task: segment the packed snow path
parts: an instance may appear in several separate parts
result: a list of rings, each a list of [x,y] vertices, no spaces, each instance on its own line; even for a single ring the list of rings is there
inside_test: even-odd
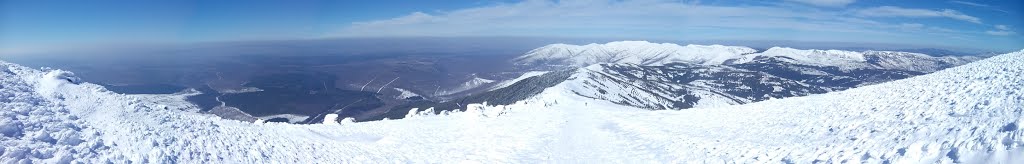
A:
[[[977,163],[1024,163],[1024,136],[1022,113],[1024,102],[1024,56],[1023,51],[999,56],[927,75],[834,93],[768,101],[737,106],[676,111],[645,111],[561,93],[565,89],[551,89],[533,98],[513,105],[486,107],[473,106],[466,112],[443,115],[415,115],[409,119],[356,123],[305,125],[239,122],[197,113],[195,107],[182,100],[184,95],[122,95],[110,92],[97,85],[79,82],[71,73],[57,70],[39,71],[0,61],[0,146],[0,162],[57,162],[78,161],[88,163],[129,161],[164,163],[234,162],[243,163],[383,162],[442,163],[465,161],[535,163],[546,162],[597,163],[634,162],[733,162],[742,163],[815,162],[923,163],[950,162]]]

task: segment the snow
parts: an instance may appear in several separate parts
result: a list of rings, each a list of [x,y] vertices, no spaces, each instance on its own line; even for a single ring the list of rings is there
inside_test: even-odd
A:
[[[520,76],[516,78],[504,81],[501,82],[495,85],[490,89],[491,91],[507,87],[516,83],[520,81],[531,77],[538,76],[548,73],[550,71],[530,71],[524,73]]]
[[[858,52],[853,51],[833,50],[802,50],[785,47],[773,47],[763,52],[749,55],[737,60],[736,63],[748,62],[758,57],[786,57],[796,63],[817,66],[836,66],[845,69],[865,68],[870,67],[864,55]]]
[[[747,63],[763,57],[777,57],[785,61],[798,64],[817,66],[834,66],[846,70],[865,68],[888,69],[922,72],[933,72],[949,66],[961,65],[981,58],[975,57],[955,57],[951,56],[935,57],[918,53],[887,51],[861,51],[801,49],[797,49],[786,47],[772,47],[760,53],[751,48],[739,46],[707,45],[690,45],[682,46],[670,43],[653,43],[645,41],[618,41],[601,44],[576,45],[560,44],[553,44],[535,49],[515,59],[517,64],[558,64],[574,67],[582,67],[594,64],[605,63],[632,64],[654,66],[678,62],[709,65],[723,65]]]
[[[699,64],[721,64],[727,60],[739,57],[742,55],[756,52],[756,50],[747,47],[735,46],[711,45],[690,45],[682,46],[670,43],[652,43],[645,41],[618,41],[601,44],[576,45],[560,44],[555,44],[549,45],[532,50],[522,56],[515,59],[517,63],[524,64],[549,61],[565,61],[562,64],[579,67],[601,63],[615,63],[649,65],[661,65],[676,62],[685,62]]]
[[[641,112],[600,108],[612,105],[598,105],[593,101],[582,104],[569,98],[559,98],[565,95],[574,95],[563,90],[549,90],[535,99],[559,102],[569,110],[588,105],[587,113],[611,112],[611,117],[602,117],[618,130],[627,129],[621,134],[630,137],[619,142],[639,151],[621,150],[625,154],[634,154],[637,159],[651,158],[664,161],[707,159],[720,159],[741,163],[758,163],[786,161],[805,163],[816,161],[835,163],[845,161],[853,163],[879,163],[885,161],[900,163],[946,163],[956,161],[967,163],[1024,163],[1024,132],[1020,131],[1024,98],[1024,75],[1024,51],[1021,51],[927,75],[844,91],[812,96],[773,100],[745,105],[677,111]],[[573,117],[587,117],[582,113]],[[644,150],[659,150],[653,153]]]
[[[734,59],[731,64],[746,63],[760,57],[779,57],[793,63],[815,66],[835,66],[845,70],[849,70],[863,68],[872,68],[924,72],[933,72],[942,69],[948,65],[960,65],[979,59],[975,57],[955,57],[951,56],[939,57],[935,57],[924,54],[906,52],[884,51],[865,51],[859,52],[855,51],[835,50],[818,50],[814,49],[804,50],[785,47],[773,47],[763,52],[750,54]]]
[[[549,89],[532,98],[509,105],[492,106],[483,104],[467,105],[470,110],[438,115],[421,113],[407,119],[354,123],[303,125],[279,123],[256,123],[228,120],[197,112],[182,99],[149,100],[145,97],[117,94],[87,82],[75,82],[73,74],[58,70],[36,70],[1,61],[0,70],[0,129],[5,129],[0,137],[0,163],[58,163],[67,162],[100,163],[112,162],[181,163],[516,163],[799,163],[823,162],[830,163],[952,163],[1024,163],[1024,106],[1024,50],[903,80],[818,95],[771,100],[743,105],[675,111],[648,111],[581,97],[562,89]],[[571,86],[560,84],[553,88]]]
[[[250,93],[251,92],[261,92],[265,90],[259,88],[253,87],[241,87],[243,88],[235,89],[227,89],[219,91],[220,93],[229,94]]]
[[[322,123],[325,124],[336,124],[340,122],[337,122],[338,114],[326,114]]]
[[[400,92],[400,94],[396,97],[399,99],[405,99],[413,97],[417,97],[421,95],[412,92],[408,90],[400,88],[392,88],[395,90]]]
[[[488,84],[496,82],[494,80],[486,79],[478,77],[474,74],[472,79],[470,79],[453,89],[445,91],[442,92],[441,95],[448,95],[455,94],[467,91],[481,87]]]

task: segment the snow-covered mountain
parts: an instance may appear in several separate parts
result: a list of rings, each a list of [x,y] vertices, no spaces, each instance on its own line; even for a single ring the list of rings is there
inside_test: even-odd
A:
[[[520,65],[557,65],[571,67],[582,67],[594,64],[607,63],[634,64],[648,66],[656,66],[671,63],[685,63],[711,65],[731,65],[751,62],[759,59],[774,58],[780,61],[804,65],[827,67],[837,67],[845,70],[860,69],[886,69],[921,72],[931,72],[981,59],[977,57],[966,57],[946,56],[936,57],[925,54],[917,53],[889,51],[857,51],[835,50],[805,50],[782,47],[773,47],[761,52],[748,47],[715,45],[690,45],[682,46],[670,43],[653,43],[645,41],[619,41],[602,44],[593,43],[586,45],[553,44],[534,49],[512,61]]]
[[[564,82],[573,87],[567,87],[568,91],[583,96],[648,109],[680,109],[741,104],[772,99],[823,93],[891,81],[924,74],[978,60],[980,57],[969,56],[963,57],[934,57],[918,53],[883,51],[807,50],[775,47],[762,52],[738,51],[750,48],[723,46],[680,46],[668,43],[658,44],[641,41],[626,41],[580,46],[556,44],[538,48],[518,58],[517,62],[528,65],[532,63],[562,64],[571,69],[581,64],[593,64],[574,71],[574,75]],[[592,60],[610,56],[617,60]],[[501,100],[507,103],[515,101]]]
[[[803,50],[790,48],[774,47],[763,52],[755,53],[732,59],[725,64],[729,65],[747,63],[757,59],[774,58],[786,62],[803,65],[826,67],[837,67],[844,70],[865,69],[884,69],[908,71],[923,72],[933,72],[941,69],[963,64],[977,60],[980,58],[971,56],[963,57],[948,56],[936,57],[918,53],[887,51],[863,51],[859,52],[855,51],[833,50]]]
[[[697,107],[713,107],[748,103],[757,101],[822,93],[829,91],[826,87],[806,84],[801,82],[771,75],[766,73],[716,65],[700,65],[680,63],[674,63],[662,66],[641,66],[629,64],[598,64],[578,69],[575,74],[562,83],[568,91],[581,96],[647,109],[683,109]]]
[[[375,162],[446,163],[471,161],[501,163],[539,163],[550,162],[583,163],[599,162],[618,163],[656,162],[665,163],[705,162],[768,163],[862,163],[1024,163],[1024,75],[1024,50],[990,58],[930,74],[837,92],[734,106],[677,111],[647,111],[580,96],[571,92],[572,83],[559,83],[526,100],[508,105],[493,106],[469,104],[466,111],[437,115],[417,115],[414,110],[408,119],[357,123],[329,121],[325,124],[309,125],[240,122],[200,113],[180,95],[126,95],[113,93],[98,85],[80,81],[72,73],[58,70],[36,70],[0,61],[0,144],[0,161],[7,163],[63,163],[68,162],[101,163],[147,162],[160,163],[300,163]],[[524,81],[556,74],[548,73]]]
[[[552,44],[532,50],[514,60],[517,64],[526,65],[559,65],[579,67],[602,63],[615,63],[649,65],[660,65],[670,63],[681,62],[705,64],[721,64],[727,60],[737,58],[743,55],[756,52],[756,50],[747,47],[714,45],[707,46],[701,45],[690,45],[682,46],[670,43],[652,43],[645,41],[619,41],[602,44],[575,45],[561,44]]]

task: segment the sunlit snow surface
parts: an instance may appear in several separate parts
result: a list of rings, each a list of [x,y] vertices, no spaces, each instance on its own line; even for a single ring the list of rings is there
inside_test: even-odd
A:
[[[557,87],[571,87],[560,84],[530,99],[508,106],[471,106],[469,111],[447,115],[417,115],[407,119],[357,123],[302,125],[275,123],[259,124],[221,119],[215,116],[198,113],[177,94],[158,99],[153,96],[122,95],[110,92],[97,85],[78,82],[70,72],[35,70],[0,61],[0,146],[0,161],[5,163],[26,160],[37,162],[81,161],[87,163],[111,161],[210,163],[234,162],[241,163],[381,162],[444,163],[466,161],[531,163],[554,162],[620,163],[625,162],[735,162],[742,163],[815,162],[923,163],[950,162],[977,163],[1024,163],[1024,134],[1022,114],[1024,97],[1024,56],[1023,51],[999,56],[922,76],[827,94],[767,101],[737,106],[669,111],[645,111],[575,96]]]

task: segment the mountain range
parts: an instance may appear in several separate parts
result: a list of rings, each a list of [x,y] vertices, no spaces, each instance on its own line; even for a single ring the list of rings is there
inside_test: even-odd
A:
[[[198,108],[184,99],[192,93],[143,95],[118,94],[79,78],[73,72],[50,69],[35,69],[0,61],[0,125],[0,161],[7,163],[109,163],[145,162],[162,163],[264,163],[285,162],[306,163],[325,162],[407,162],[440,163],[475,161],[502,163],[585,162],[633,163],[643,161],[656,161],[665,163],[734,161],[740,163],[1016,163],[1024,161],[1020,155],[1024,150],[1024,104],[1024,51],[1017,51],[918,76],[827,93],[762,101],[740,105],[679,110],[650,111],[575,93],[585,77],[580,70],[626,72],[615,77],[628,77],[661,70],[735,72],[745,79],[754,79],[767,73],[748,72],[717,66],[707,68],[673,64],[645,67],[625,64],[603,64],[530,77],[496,91],[540,91],[507,105],[483,103],[462,104],[464,110],[435,113],[430,110],[405,110],[405,119],[354,123],[349,119],[336,120],[331,115],[322,124],[306,125],[235,121],[200,113]],[[650,79],[674,81],[670,77]],[[640,69],[615,68],[623,65]],[[613,93],[627,93],[619,88]]]
[[[639,108],[655,110],[676,110],[700,107],[716,107],[748,103],[781,98],[819,94],[886,82],[921,75],[983,59],[979,56],[933,56],[919,53],[886,51],[805,50],[781,47],[775,47],[760,51],[748,47],[715,45],[688,45],[684,46],[668,43],[652,43],[644,41],[621,41],[602,44],[575,45],[554,44],[534,49],[512,60],[517,65],[528,70],[534,70],[526,80],[516,78],[522,85],[513,85],[443,102],[416,102],[398,107],[378,119],[404,117],[404,113],[398,112],[413,107],[423,110],[433,107],[436,114],[446,110],[465,109],[464,104],[488,102],[503,105],[513,103],[550,89],[544,88],[560,84],[568,85],[562,92]],[[555,73],[537,74],[538,71]]]

